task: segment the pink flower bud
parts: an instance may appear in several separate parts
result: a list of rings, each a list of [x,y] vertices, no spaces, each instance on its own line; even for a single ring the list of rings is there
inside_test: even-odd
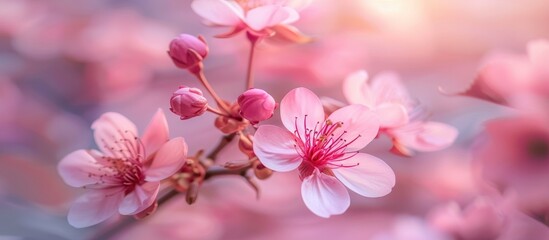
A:
[[[240,106],[240,115],[244,118],[248,119],[253,125],[261,121],[268,119],[272,116],[274,111],[276,107],[276,103],[273,97],[263,90],[259,89],[250,89],[241,94],[238,98],[238,103]]]
[[[176,66],[180,68],[186,69],[194,67],[201,63],[203,59],[207,56],[209,50],[207,45],[204,39],[200,35],[198,38],[191,35],[185,34],[181,34],[170,42],[169,49],[168,53],[171,58]]]
[[[174,93],[170,100],[171,111],[177,115],[181,117],[182,120],[191,118],[202,115],[207,109],[207,101],[200,90],[196,88],[186,87],[182,87],[174,92]]]

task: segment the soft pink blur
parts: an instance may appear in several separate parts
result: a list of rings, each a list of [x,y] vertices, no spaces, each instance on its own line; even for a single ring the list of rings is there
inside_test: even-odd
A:
[[[256,87],[266,90],[278,103],[291,88],[304,86],[323,96],[345,103],[342,84],[348,74],[364,68],[373,77],[384,71],[397,72],[411,97],[422,103],[431,120],[458,128],[459,136],[451,147],[435,152],[419,152],[410,159],[389,154],[393,142],[384,135],[378,138],[361,151],[382,158],[396,173],[396,185],[386,197],[369,199],[350,192],[351,206],[344,214],[325,219],[311,213],[301,199],[299,175],[292,173],[275,173],[267,180],[256,180],[261,189],[260,199],[242,178],[226,176],[204,182],[195,205],[186,205],[184,197],[178,197],[159,207],[157,213],[115,235],[114,239],[325,239],[450,239],[477,231],[470,223],[486,224],[488,229],[500,229],[499,221],[486,223],[485,218],[503,217],[503,230],[498,239],[542,239],[548,236],[547,158],[532,160],[522,139],[542,138],[539,152],[547,151],[548,113],[528,114],[540,109],[531,104],[526,113],[473,98],[441,94],[439,88],[449,93],[457,93],[468,88],[489,62],[502,60],[494,76],[526,66],[530,70],[532,61],[547,62],[537,40],[549,40],[549,2],[545,0],[446,0],[353,0],[349,1],[315,0],[299,11],[299,20],[290,23],[309,37],[297,44],[273,39],[258,44],[255,60]],[[145,126],[158,108],[165,110],[172,137],[185,137],[191,156],[201,149],[209,151],[222,135],[213,125],[216,116],[207,112],[199,117],[182,121],[179,116],[169,113],[171,94],[181,85],[203,89],[191,74],[174,66],[167,52],[170,40],[182,33],[205,36],[209,46],[208,58],[204,60],[205,74],[221,97],[234,101],[244,90],[249,43],[243,33],[228,39],[213,38],[228,29],[208,26],[191,8],[191,1],[142,1],[0,0],[0,193],[0,238],[61,239],[88,239],[110,229],[125,218],[116,216],[95,227],[75,229],[66,222],[69,206],[82,192],[64,184],[55,168],[60,160],[75,149],[95,149],[90,124],[104,112],[119,112],[140,126]],[[220,153],[219,164],[247,159],[235,142]],[[517,103],[547,104],[547,78],[545,74],[537,87],[539,98],[517,98]],[[265,123],[282,126],[278,113]],[[451,231],[432,223],[443,220],[451,223]],[[506,82],[498,87],[509,87]]]

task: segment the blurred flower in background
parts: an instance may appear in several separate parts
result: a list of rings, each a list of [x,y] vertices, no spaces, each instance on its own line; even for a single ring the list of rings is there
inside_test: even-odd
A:
[[[492,0],[460,1],[398,0],[302,1],[306,8],[299,8],[299,21],[289,23],[312,38],[310,43],[292,45],[276,39],[257,46],[256,58],[256,87],[267,91],[277,103],[292,88],[304,86],[323,96],[344,102],[343,79],[354,71],[365,69],[374,76],[383,71],[393,71],[399,74],[408,92],[428,109],[430,120],[454,126],[460,133],[453,146],[437,152],[420,152],[409,158],[389,154],[392,141],[382,136],[363,150],[384,160],[395,172],[396,184],[391,193],[383,198],[369,199],[350,193],[352,204],[345,214],[323,219],[310,212],[302,201],[299,189],[289,188],[301,184],[296,173],[276,173],[266,180],[256,182],[262,190],[259,201],[245,181],[230,176],[203,183],[195,205],[187,206],[184,197],[177,197],[160,207],[155,215],[138,222],[122,217],[114,217],[99,225],[83,229],[72,228],[65,219],[70,205],[82,192],[65,185],[55,169],[59,161],[73,150],[96,148],[89,125],[104,112],[118,111],[140,126],[145,126],[158,107],[168,112],[170,98],[177,86],[198,86],[193,76],[175,67],[166,51],[171,40],[183,32],[206,37],[209,48],[208,59],[204,59],[204,71],[221,96],[236,99],[243,91],[249,44],[242,33],[228,39],[215,39],[220,30],[201,24],[202,18],[193,12],[190,1],[140,1],[0,0],[0,173],[0,238],[47,239],[133,238],[196,239],[299,239],[336,237],[340,239],[543,239],[548,237],[547,172],[549,128],[547,106],[549,85],[547,76],[548,2],[544,0]],[[468,87],[480,76],[492,77],[497,87],[505,88],[534,79],[533,98],[517,97],[518,87],[508,91],[517,102],[511,108],[472,98],[442,95],[438,89],[455,94]],[[179,115],[166,115],[172,137],[185,136],[191,155],[201,149],[208,151],[222,134],[212,126],[215,116],[204,112],[204,118],[181,121]],[[241,151],[226,149],[219,153],[220,164],[247,158]],[[277,125],[278,112],[265,122]]]

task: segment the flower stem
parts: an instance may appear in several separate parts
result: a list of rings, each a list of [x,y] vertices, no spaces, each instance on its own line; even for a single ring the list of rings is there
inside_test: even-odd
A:
[[[211,169],[206,172],[205,180],[209,179],[213,177],[225,175],[239,175],[245,177],[245,175],[248,169],[250,169],[251,165],[249,165],[239,169],[228,169],[224,168],[218,169]]]
[[[236,135],[236,133],[231,133],[233,134],[226,135],[220,140],[218,144],[206,157],[207,158],[212,160],[215,161],[220,151],[224,148],[233,140]]]
[[[198,71],[192,72],[199,80],[207,90],[214,99],[220,108],[226,112],[226,113],[230,113],[230,109],[228,105],[220,98],[211,86],[205,76],[202,70]]]
[[[254,86],[253,65],[255,53],[256,46],[259,39],[259,37],[253,36],[249,36],[252,34],[248,34],[248,38],[250,41],[251,45],[249,54],[247,70],[246,81],[247,82],[246,86],[246,90],[254,87]]]
[[[224,113],[217,109],[213,108],[212,107],[208,105],[207,107],[207,111],[211,112],[220,116],[229,117],[227,118],[232,118],[232,117],[228,115],[225,113]]]

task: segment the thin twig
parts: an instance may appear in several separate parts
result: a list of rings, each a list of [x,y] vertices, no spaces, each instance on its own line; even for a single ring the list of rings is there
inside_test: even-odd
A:
[[[254,84],[253,67],[254,58],[257,40],[258,39],[250,39],[251,46],[248,61],[247,71],[246,80],[246,90],[249,89],[253,88]]]
[[[236,135],[236,133],[231,133],[233,134],[226,135],[222,138],[216,147],[206,156],[207,158],[215,161],[220,151],[224,148],[233,140]]]

